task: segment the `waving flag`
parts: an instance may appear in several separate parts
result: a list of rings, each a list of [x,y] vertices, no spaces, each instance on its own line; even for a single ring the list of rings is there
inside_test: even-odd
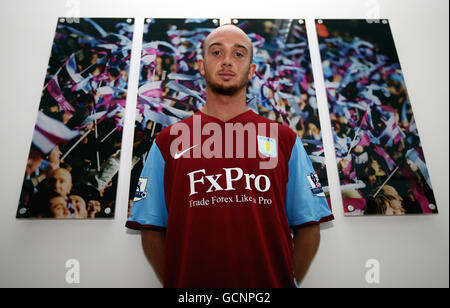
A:
[[[44,114],[42,111],[39,111],[32,140],[33,144],[41,150],[45,155],[51,152],[55,146],[69,141],[79,135],[79,131],[69,129],[65,124]]]
[[[67,71],[70,76],[76,83],[81,83],[84,78],[78,73],[77,72],[77,67],[75,58],[75,54],[73,52],[69,58],[65,66]]]
[[[79,73],[76,71],[78,71],[75,57],[75,53],[73,53],[69,58],[66,63],[65,66],[67,72],[72,79],[75,83],[76,84],[72,87],[72,91],[81,90],[82,90],[86,93],[89,93],[92,89],[89,82],[92,78],[94,76],[90,75],[89,77],[85,78]]]
[[[76,111],[75,110],[71,104],[67,101],[62,92],[57,81],[57,75],[56,75],[51,78],[47,85],[47,89],[50,94],[56,101],[63,111],[67,113],[72,114]]]

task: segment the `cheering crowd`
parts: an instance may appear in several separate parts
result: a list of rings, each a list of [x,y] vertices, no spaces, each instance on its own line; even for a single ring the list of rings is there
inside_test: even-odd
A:
[[[78,24],[58,23],[24,179],[17,217],[78,218],[112,217],[114,212],[132,37],[133,29],[132,20],[94,19],[83,18]],[[385,40],[381,49],[375,38],[354,36],[331,24],[321,23],[318,27],[321,56],[345,209],[347,215],[378,214],[433,213],[437,210],[413,114],[393,43]],[[152,142],[161,129],[190,116],[204,105],[205,83],[198,70],[197,64],[204,38],[218,25],[217,21],[206,19],[148,19],[145,25],[141,61],[129,201],[131,206],[139,176]],[[301,20],[249,20],[239,20],[238,26],[248,33],[254,47],[254,62],[257,66],[255,77],[249,84],[247,95],[249,107],[256,112],[296,131],[302,140],[323,186],[328,185],[323,153],[323,147],[305,25]]]
[[[317,23],[323,69],[333,131],[334,141],[346,215],[378,214],[385,215],[399,215],[407,213],[431,213],[437,210],[417,130],[399,62],[396,56],[394,43],[390,35],[389,27],[385,24],[370,26],[375,28],[367,31],[366,37],[361,37],[344,30],[345,26],[349,26],[348,21]],[[385,36],[382,42],[372,39],[371,33]],[[356,25],[360,30],[369,26],[365,20]]]
[[[59,22],[55,37],[39,108],[38,115],[30,149],[17,214],[17,218],[87,218],[112,217],[114,213],[118,170],[119,166],[122,131],[132,34],[132,24],[128,21],[113,19],[90,19],[84,18],[78,23]]]

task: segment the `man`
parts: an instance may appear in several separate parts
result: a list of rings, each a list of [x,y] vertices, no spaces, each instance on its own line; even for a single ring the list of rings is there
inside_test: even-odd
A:
[[[68,203],[66,199],[64,197],[53,191],[54,192],[49,192],[50,196],[51,196],[48,201],[49,213],[51,214],[47,217],[50,217],[59,219],[70,218],[70,213],[68,207]]]
[[[140,179],[127,227],[141,230],[143,248],[158,277],[165,287],[295,287],[303,278],[319,245],[320,233],[318,223],[334,219],[300,140],[290,129],[259,116],[249,109],[246,103],[246,84],[253,76],[256,66],[252,62],[252,43],[244,32],[234,25],[224,25],[210,33],[203,44],[203,59],[199,61],[199,68],[206,81],[206,104],[202,110],[160,132],[152,146]],[[295,228],[295,235],[293,240],[289,228]]]
[[[48,189],[56,192],[60,194],[63,198],[67,198],[67,197],[70,193],[72,189],[72,178],[71,174],[67,169],[63,168],[59,168],[54,170],[53,170],[48,177],[46,185],[47,185]]]
[[[38,193],[33,195],[30,201],[30,217],[43,217],[66,218],[70,218],[69,205],[69,198],[72,188],[72,177],[70,171],[64,168],[57,167],[57,169],[48,171],[48,175],[40,185]]]

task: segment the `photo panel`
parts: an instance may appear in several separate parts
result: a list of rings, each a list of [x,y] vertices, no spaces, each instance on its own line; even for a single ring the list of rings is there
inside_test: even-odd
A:
[[[141,200],[143,191],[139,189],[141,185],[139,178],[145,163],[147,155],[154,140],[162,129],[192,115],[204,106],[206,84],[198,69],[198,60],[201,55],[202,44],[208,34],[220,25],[220,19],[183,19],[179,18],[163,19],[145,18],[140,66],[138,97],[134,133],[132,164],[130,183],[128,211],[129,216],[133,200]]]
[[[232,19],[232,22],[245,31],[252,41],[254,50],[253,61],[257,66],[255,75],[249,85],[247,93],[248,105],[258,114],[291,128],[301,139],[325,193],[328,197],[328,182],[320,123],[309,48],[305,20],[301,19]]]
[[[344,19],[317,19],[316,24],[327,97],[345,216],[378,215],[428,214],[438,212],[434,195],[409,97],[388,20]]]
[[[109,218],[114,217],[118,175],[122,140],[123,121],[125,113],[128,78],[134,26],[134,18],[59,18],[57,24],[46,74],[30,148],[16,218],[72,219]]]

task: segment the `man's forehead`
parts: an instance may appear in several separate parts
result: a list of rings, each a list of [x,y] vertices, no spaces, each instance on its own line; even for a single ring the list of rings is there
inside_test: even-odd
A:
[[[204,45],[207,49],[211,45],[216,45],[221,44],[224,40],[228,39],[232,39],[234,41],[234,45],[240,45],[248,49],[252,44],[250,39],[243,30],[236,26],[232,25],[224,25],[214,30],[209,34],[205,40]]]
[[[53,175],[54,178],[69,177],[71,176],[70,172],[67,170],[63,168],[58,168],[60,169],[55,170],[52,175]]]

